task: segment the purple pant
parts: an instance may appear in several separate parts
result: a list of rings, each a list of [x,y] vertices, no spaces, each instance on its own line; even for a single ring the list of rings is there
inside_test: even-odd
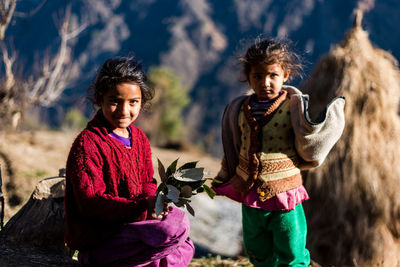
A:
[[[106,242],[98,247],[87,251],[80,251],[78,257],[80,263],[89,266],[125,266],[156,267],[173,266],[180,267],[187,266],[190,262],[194,254],[194,246],[189,237],[190,224],[185,212],[177,208],[170,207],[168,215],[161,220],[149,220],[131,223],[126,225],[120,232],[113,236]]]

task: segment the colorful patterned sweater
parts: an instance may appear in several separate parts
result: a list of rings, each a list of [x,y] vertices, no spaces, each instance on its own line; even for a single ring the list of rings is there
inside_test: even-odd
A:
[[[311,122],[308,115],[308,96],[303,94],[295,87],[284,86],[284,94],[280,95],[266,112],[263,117],[258,120],[251,116],[249,102],[250,96],[241,96],[230,103],[225,110],[222,122],[222,137],[224,152],[221,169],[216,178],[224,182],[228,182],[239,192],[246,194],[252,188],[256,186],[260,201],[264,201],[278,194],[299,187],[302,183],[299,171],[319,166],[323,162],[330,150],[342,134],[344,127],[344,109],[345,101],[343,97],[336,97],[325,109],[317,122]],[[216,188],[223,185],[216,183],[212,184]]]
[[[239,163],[236,168],[236,175],[233,179],[237,179],[231,183],[236,185],[236,190],[247,194],[250,189],[256,184],[260,200],[264,201],[280,193],[294,189],[302,185],[302,181],[299,168],[297,167],[299,159],[294,146],[294,132],[291,125],[289,103],[286,90],[282,93],[272,104],[265,113],[258,121],[252,116],[251,111],[250,102],[251,96],[246,98],[239,113],[238,120],[238,124],[241,134],[241,142],[239,156]],[[226,180],[227,171],[222,171],[219,175],[222,180]]]
[[[147,203],[145,199],[148,196],[155,196],[156,190],[156,185],[154,181],[150,145],[144,133],[137,127],[130,125],[132,140],[132,148],[127,148],[119,141],[109,135],[107,130],[109,126],[102,114],[98,113],[88,125],[78,136],[72,146],[67,162],[65,200],[66,224],[65,242],[70,248],[84,250],[102,241],[120,229],[124,224],[135,221],[145,220],[147,213]]]

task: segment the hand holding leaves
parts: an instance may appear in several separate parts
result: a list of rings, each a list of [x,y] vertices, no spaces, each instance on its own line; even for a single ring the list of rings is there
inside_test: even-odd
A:
[[[163,211],[165,202],[173,202],[178,207],[186,207],[189,213],[194,216],[195,212],[189,203],[191,196],[205,191],[212,199],[215,195],[215,191],[204,183],[208,180],[213,180],[210,178],[204,178],[204,168],[196,168],[197,162],[190,162],[183,165],[180,168],[176,169],[178,160],[177,158],[166,170],[160,160],[158,160],[158,171],[160,176],[161,182],[157,190],[157,197],[155,210],[158,217]]]
[[[147,197],[146,200],[148,208],[147,215],[147,219],[156,219],[160,220],[161,219],[168,214],[168,207],[167,203],[164,203],[164,207],[162,209],[161,213],[157,215],[155,211],[156,204],[157,198],[158,197],[154,196],[152,197]]]

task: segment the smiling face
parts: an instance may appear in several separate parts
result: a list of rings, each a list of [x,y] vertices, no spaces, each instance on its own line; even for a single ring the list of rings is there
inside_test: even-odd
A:
[[[103,96],[103,100],[101,104],[101,108],[104,116],[107,120],[113,127],[113,132],[121,136],[128,137],[129,133],[127,129],[128,126],[135,121],[139,114],[141,107],[142,94],[139,85],[132,83],[120,83],[113,89],[108,90]]]
[[[249,77],[249,83],[251,87],[255,92],[258,99],[263,100],[267,100],[272,99],[278,96],[283,84],[288,80],[289,76],[289,72],[285,72],[280,64],[275,63],[270,65],[264,64],[260,64],[252,66],[250,70]]]

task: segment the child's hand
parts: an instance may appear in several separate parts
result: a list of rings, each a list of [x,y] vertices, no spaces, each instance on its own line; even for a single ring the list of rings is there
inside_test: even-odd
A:
[[[156,214],[155,210],[156,196],[154,196],[146,198],[148,210],[147,213],[147,219],[156,219],[160,220],[161,219],[168,214],[168,203],[165,202],[164,205],[164,210],[158,217]]]

